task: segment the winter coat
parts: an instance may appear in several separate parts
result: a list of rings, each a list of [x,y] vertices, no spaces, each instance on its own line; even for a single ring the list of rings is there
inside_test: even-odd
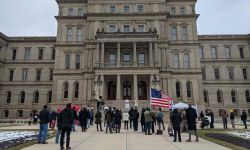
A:
[[[246,121],[247,120],[247,116],[246,112],[242,112],[241,119],[242,121]]]
[[[146,123],[151,122],[153,121],[152,114],[152,112],[147,110],[144,114],[145,118],[145,121]]]
[[[223,120],[227,120],[228,116],[229,115],[225,112],[222,113],[222,118]]]
[[[170,119],[172,124],[173,124],[173,129],[176,130],[180,130],[180,125],[182,121],[181,116],[182,115],[178,112],[179,111],[175,109],[174,108],[173,113]]]
[[[121,122],[122,116],[120,112],[116,112],[114,115],[115,124],[121,124]]]
[[[132,120],[132,115],[134,111],[135,110],[131,108],[129,111],[129,120]]]
[[[105,115],[105,119],[107,122],[111,122],[113,119],[113,114],[111,110],[108,110]]]
[[[230,114],[230,120],[234,120],[235,118],[234,113],[232,111]]]
[[[163,111],[162,113],[161,111],[157,113],[156,118],[157,122],[162,122],[164,117]]]
[[[142,111],[141,115],[141,119],[140,120],[142,125],[146,124],[145,123],[145,114],[144,116],[145,111]]]
[[[74,118],[74,120],[75,120],[79,119],[77,117],[77,111],[74,109],[72,109],[73,114]]]
[[[125,121],[129,121],[129,114],[127,113],[123,113],[123,120]]]
[[[133,110],[135,111],[132,113],[132,120],[138,120],[139,118],[139,114],[137,110]]]
[[[188,126],[188,130],[197,130],[196,124],[197,114],[196,110],[194,108],[190,107],[186,110],[186,117]]]
[[[88,113],[87,110],[82,110],[79,112],[78,119],[82,125],[84,122],[87,122]]]
[[[50,114],[48,110],[46,109],[42,109],[44,110],[40,111],[39,115],[40,123],[41,124],[46,124],[50,122]]]
[[[102,120],[101,121],[102,115],[100,111],[97,111],[95,115],[95,123],[97,124],[101,124]]]
[[[62,128],[71,128],[71,127],[74,122],[74,115],[72,111],[73,110],[69,108],[65,108],[59,115],[59,117],[58,121]]]

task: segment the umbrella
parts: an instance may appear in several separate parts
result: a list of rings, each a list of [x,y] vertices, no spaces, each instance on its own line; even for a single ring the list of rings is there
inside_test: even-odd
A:
[[[176,109],[174,108],[181,109],[187,109],[189,107],[188,104],[181,102],[178,103],[172,106],[174,107],[171,108]]]

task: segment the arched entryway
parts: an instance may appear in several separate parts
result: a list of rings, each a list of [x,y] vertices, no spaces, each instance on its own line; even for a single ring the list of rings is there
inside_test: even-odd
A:
[[[132,87],[131,81],[124,81],[123,84],[123,97],[124,101],[126,99],[131,99],[131,85]]]
[[[147,98],[147,83],[144,81],[139,81],[138,86],[138,99],[141,100],[146,100]]]
[[[108,82],[107,100],[116,100],[116,82],[115,81],[112,81]]]

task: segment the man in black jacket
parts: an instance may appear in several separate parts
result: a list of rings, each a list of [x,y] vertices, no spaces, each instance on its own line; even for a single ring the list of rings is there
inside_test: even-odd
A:
[[[50,120],[50,113],[49,113],[47,105],[44,105],[42,112],[41,110],[39,114],[40,124],[40,128],[38,138],[38,144],[42,143],[43,144],[47,144],[46,140],[47,136],[48,128],[48,124]]]
[[[244,109],[241,116],[241,119],[245,127],[246,130],[247,128],[247,122],[246,124],[247,118],[247,114]]]
[[[195,109],[191,107],[191,104],[189,104],[189,107],[186,111],[186,117],[188,126],[189,136],[189,140],[188,138],[187,142],[191,142],[191,131],[194,131],[195,133],[196,138],[196,142],[199,142],[197,131],[196,123],[197,119],[197,113]]]
[[[71,108],[71,104],[69,104],[71,103],[67,104],[65,109],[60,113],[58,119],[61,119],[58,122],[61,124],[62,130],[61,134],[60,143],[61,150],[65,149],[64,148],[64,144],[63,140],[64,142],[65,133],[67,134],[66,143],[66,150],[71,149],[70,145],[69,147],[70,142],[70,138],[71,128],[74,120],[74,116]]]

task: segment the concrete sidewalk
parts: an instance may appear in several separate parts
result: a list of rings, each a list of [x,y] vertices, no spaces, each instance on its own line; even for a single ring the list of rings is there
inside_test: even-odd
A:
[[[145,135],[141,132],[134,132],[132,129],[128,131],[123,130],[118,134],[115,133],[111,134],[103,132],[96,132],[96,128],[93,126],[86,132],[80,132],[80,128],[77,127],[77,132],[73,132],[71,135],[71,142],[70,146],[71,146],[73,150],[81,150],[85,149],[90,150],[152,150],[157,149],[162,150],[166,149],[173,150],[201,150],[199,149],[206,150],[227,150],[229,149],[202,139],[200,139],[200,142],[193,142],[189,143],[184,141],[188,138],[186,133],[182,134],[182,143],[176,142],[177,143],[172,142],[173,138],[169,136],[165,130],[164,135]],[[26,148],[23,150],[45,150],[43,149],[59,150],[60,148],[59,144],[55,144],[55,138],[48,140],[48,144],[42,145],[44,144],[37,144]],[[25,126],[21,127],[25,129]],[[194,141],[194,136],[192,140]]]

